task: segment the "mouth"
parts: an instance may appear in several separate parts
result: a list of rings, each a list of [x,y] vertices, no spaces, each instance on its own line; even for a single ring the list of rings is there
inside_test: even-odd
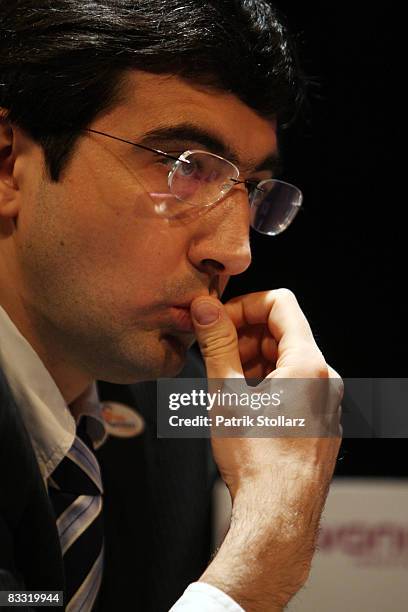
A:
[[[211,287],[209,292],[204,294],[198,294],[194,295],[187,299],[179,303],[171,304],[171,307],[183,309],[190,310],[191,304],[193,300],[199,297],[214,297],[218,299],[221,297],[219,292],[215,288],[211,289]]]
[[[194,327],[190,313],[190,306],[171,306],[168,310],[171,321],[173,327],[182,332],[194,333]]]
[[[183,331],[187,332],[194,333],[194,327],[191,316],[190,311],[192,301],[198,297],[206,297],[210,296],[219,298],[218,293],[213,290],[211,293],[200,296],[197,295],[181,303],[172,305],[168,308],[170,315],[171,319],[174,325],[179,331]]]
[[[221,291],[219,285],[219,277],[216,276],[211,279],[210,285],[208,289],[208,293],[200,294],[196,294],[181,302],[180,303],[172,304],[168,307],[167,311],[169,315],[170,323],[171,327],[179,332],[194,333],[194,327],[191,316],[190,311],[192,301],[199,297],[215,297],[220,299],[221,295]]]

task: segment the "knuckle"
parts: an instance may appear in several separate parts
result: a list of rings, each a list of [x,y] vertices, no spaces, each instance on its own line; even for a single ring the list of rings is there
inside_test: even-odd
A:
[[[328,364],[327,363],[328,370],[329,368],[329,373],[331,378],[336,378],[342,380],[341,377],[337,371],[332,367]]]
[[[329,371],[328,367],[326,363],[323,359],[317,357],[308,364],[310,368],[313,373],[313,378],[319,378],[324,379],[329,378]]]
[[[275,294],[278,299],[282,300],[291,301],[295,301],[297,304],[297,300],[295,295],[292,290],[291,290],[287,288],[280,288],[276,290],[275,289]]]
[[[345,390],[345,385],[343,380],[336,370],[329,365],[328,364],[329,375],[330,377],[333,381],[333,386],[335,387],[337,395],[340,401],[343,399]]]

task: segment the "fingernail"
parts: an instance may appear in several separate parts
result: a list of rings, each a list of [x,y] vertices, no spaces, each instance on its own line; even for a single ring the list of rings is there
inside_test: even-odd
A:
[[[214,304],[210,302],[201,301],[191,307],[191,311],[193,316],[199,324],[204,325],[208,325],[215,322],[219,317],[220,312],[218,307]]]

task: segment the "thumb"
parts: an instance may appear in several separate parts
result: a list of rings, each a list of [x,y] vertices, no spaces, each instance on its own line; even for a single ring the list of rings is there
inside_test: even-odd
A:
[[[195,330],[196,337],[206,366],[207,378],[229,378],[244,377],[239,353],[237,331],[224,306],[218,299],[211,297],[193,299],[191,306],[191,315]]]

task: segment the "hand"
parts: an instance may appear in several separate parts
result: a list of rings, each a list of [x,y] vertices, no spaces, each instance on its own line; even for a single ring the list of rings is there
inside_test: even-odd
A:
[[[303,414],[306,418],[311,415],[314,406],[308,404],[309,398],[316,396],[307,386],[316,388],[315,379],[336,379],[337,386],[331,385],[331,390],[337,391],[336,408],[340,405],[343,389],[339,375],[327,364],[314,339],[311,329],[292,292],[285,289],[248,294],[232,299],[224,305],[215,298],[198,298],[192,302],[192,312],[197,338],[205,362],[210,388],[212,379],[245,378],[254,376],[269,379],[301,379],[304,386],[303,392],[298,394],[304,404]],[[311,438],[300,438],[295,441],[290,438],[251,439],[241,440],[212,438],[215,458],[221,473],[234,498],[237,489],[244,484],[249,474],[251,481],[258,479],[266,479],[274,474],[276,466],[289,449],[293,460],[298,459],[305,468],[308,463],[307,453],[311,454],[313,472],[318,462],[320,468],[325,471],[327,478],[331,476],[340,441],[340,434],[338,438],[322,439],[311,444]],[[203,303],[212,305],[218,312],[218,320],[208,325],[199,325],[194,316],[196,307]],[[330,457],[315,457],[312,448],[317,445],[326,447]],[[253,388],[248,386],[249,394]]]
[[[233,500],[233,513],[230,531],[226,539],[227,551],[240,549],[238,542],[244,537],[243,554],[250,542],[257,554],[262,550],[256,586],[253,582],[254,573],[248,574],[246,591],[251,588],[254,595],[266,601],[284,605],[306,580],[314,548],[318,524],[327,494],[340,444],[340,429],[337,437],[305,438],[272,437],[268,438],[212,438],[214,456],[221,474],[229,489]],[[337,379],[337,407],[341,403],[343,389],[340,377],[326,362],[315,342],[310,327],[293,294],[286,289],[249,294],[235,298],[224,305],[215,298],[198,298],[192,302],[191,310],[197,338],[205,363],[210,386],[211,379],[258,377],[290,379],[301,379],[305,389],[299,396],[305,417],[314,410],[310,400],[310,387],[316,379]],[[223,546],[203,578],[216,584],[225,569],[231,576],[230,554],[222,555]],[[203,303],[210,303],[219,311],[217,320],[206,325],[198,322],[195,315],[197,307]],[[271,565],[278,560],[280,583],[274,587],[279,591],[268,595],[271,584]],[[241,595],[241,601],[245,601],[246,593],[239,594],[245,581],[241,573],[240,586],[219,586]],[[219,572],[214,574],[214,562]],[[277,550],[282,557],[276,559]],[[282,571],[286,576],[282,583]]]

